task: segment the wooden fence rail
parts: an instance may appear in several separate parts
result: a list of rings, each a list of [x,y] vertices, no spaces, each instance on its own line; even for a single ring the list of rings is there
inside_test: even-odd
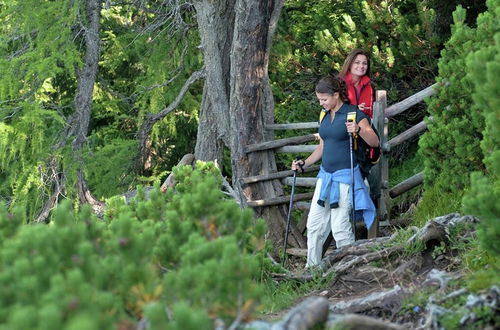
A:
[[[285,170],[287,171],[282,171],[269,174],[253,176],[251,177],[247,177],[242,179],[242,182],[246,184],[255,183],[263,181],[276,179],[280,179],[294,175],[292,170]],[[304,173],[314,172],[319,170],[319,166],[312,166],[305,169]]]
[[[315,187],[317,181],[317,177],[297,177],[296,180],[296,186],[305,187]],[[288,177],[283,179],[282,178],[281,182],[287,185],[291,186],[294,178]]]
[[[438,84],[437,82],[421,91],[405,99],[386,108],[384,112],[386,117],[389,118],[393,117],[405,111],[409,108],[418,103],[422,101],[426,98],[434,94],[435,88]]]
[[[261,143],[249,145],[245,148],[247,153],[258,151],[262,151],[270,149],[274,149],[285,146],[293,144],[297,144],[309,142],[314,141],[319,141],[319,133],[311,134],[300,136],[292,137],[281,139],[270,141],[268,141]]]
[[[275,151],[278,153],[290,153],[294,154],[303,153],[310,153],[314,151],[317,146],[318,145],[295,145],[291,146],[284,146],[276,149]]]
[[[427,129],[427,124],[423,121],[414,126],[393,138],[383,145],[382,151],[387,152],[388,152],[394,147],[421,133]]]
[[[290,196],[279,196],[281,197],[277,197],[264,200],[255,200],[247,202],[249,206],[254,207],[262,207],[282,204],[291,202],[290,201]],[[305,193],[295,194],[293,200],[296,201],[311,200],[313,196],[313,192],[307,192],[309,193]]]
[[[409,178],[398,184],[389,190],[389,195],[392,199],[415,187],[423,183],[423,181],[424,177],[423,172],[420,172],[415,175]]]
[[[275,124],[265,125],[265,129],[270,130],[287,130],[300,129],[304,129],[319,128],[319,123],[317,122],[305,122],[303,123],[295,123],[279,124]]]

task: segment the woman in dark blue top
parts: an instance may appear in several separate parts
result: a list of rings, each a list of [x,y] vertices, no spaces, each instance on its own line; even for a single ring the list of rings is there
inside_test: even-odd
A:
[[[355,241],[349,218],[350,209],[352,204],[350,190],[352,186],[349,134],[357,134],[371,146],[378,146],[379,141],[368,120],[366,115],[355,106],[350,105],[345,82],[339,77],[328,76],[321,79],[316,86],[316,95],[320,104],[326,112],[319,129],[320,143],[307,159],[292,162],[292,170],[304,169],[318,161],[322,160],[315,191],[307,221],[307,240],[308,250],[306,267],[313,267],[321,262],[322,247],[331,229],[337,248],[350,244]],[[355,201],[356,211],[363,211],[363,216],[368,229],[371,225],[375,215],[375,209],[362,178],[353,152]],[[348,123],[347,118],[349,112],[357,113],[354,121]]]

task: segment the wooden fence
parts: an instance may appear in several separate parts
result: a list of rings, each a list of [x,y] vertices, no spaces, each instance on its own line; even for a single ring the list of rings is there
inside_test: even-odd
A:
[[[371,171],[374,181],[370,188],[381,192],[378,201],[377,216],[374,224],[368,234],[369,238],[378,236],[378,227],[389,224],[389,199],[394,198],[419,185],[423,182],[423,171],[390,188],[389,187],[389,172],[388,161],[391,149],[426,130],[427,126],[425,122],[421,122],[395,137],[388,140],[389,119],[403,112],[434,93],[435,84],[401,101],[388,107],[386,91],[380,90],[376,92],[376,100],[373,105],[373,124],[380,134],[381,155],[379,163],[374,166]],[[272,149],[279,153],[291,153],[295,154],[302,153],[309,154],[315,149],[316,145],[304,145],[307,143],[320,140],[317,133],[298,136],[249,145],[245,148],[247,153]],[[291,185],[293,172],[288,170],[268,174],[243,178],[244,184],[250,184],[266,180],[280,179],[283,184]],[[274,124],[265,126],[269,130],[295,130],[319,128],[319,122],[308,122],[306,123]],[[282,196],[270,199],[248,201],[248,205],[252,207],[262,207],[281,204],[288,204],[291,196]],[[311,204],[303,201],[311,201],[313,193],[311,188],[311,192],[295,194],[293,198],[295,206],[300,209],[307,210]],[[316,177],[296,177],[296,186],[303,187],[315,187]],[[306,216],[304,216],[298,226],[300,231],[304,232],[305,228]],[[313,166],[306,169],[307,173],[319,171],[319,166]]]

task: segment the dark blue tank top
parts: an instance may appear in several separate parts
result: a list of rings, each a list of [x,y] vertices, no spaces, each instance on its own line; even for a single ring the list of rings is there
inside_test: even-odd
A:
[[[349,136],[345,124],[348,112],[356,112],[356,123],[367,117],[367,116],[355,106],[348,104],[343,104],[341,108],[335,112],[333,123],[331,120],[330,112],[325,115],[320,125],[319,134],[323,141],[322,165],[326,172],[332,173],[338,170],[343,169],[350,168],[350,149]],[[356,166],[357,164],[355,153],[353,153],[353,165]]]

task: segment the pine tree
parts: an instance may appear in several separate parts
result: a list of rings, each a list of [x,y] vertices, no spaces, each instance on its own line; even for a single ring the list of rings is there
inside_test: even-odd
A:
[[[428,121],[428,130],[420,139],[420,151],[424,158],[426,187],[448,192],[456,192],[461,191],[468,186],[468,173],[482,168],[483,155],[479,144],[482,139],[482,131],[484,127],[484,120],[481,114],[481,109],[473,106],[472,94],[474,90],[474,84],[466,69],[466,59],[467,55],[480,49],[483,45],[486,36],[482,35],[476,30],[469,27],[464,23],[466,12],[461,6],[454,13],[454,23],[450,40],[446,42],[439,64],[439,76],[436,81],[440,83],[436,95],[432,97],[428,103],[428,112],[433,117],[432,121]]]
[[[69,108],[75,88],[75,75],[74,68],[81,63],[77,45],[70,41],[74,36],[70,28],[76,24],[78,13],[76,7],[64,5],[62,1],[42,2],[34,0],[22,1],[2,1],[0,15],[1,28],[0,57],[0,98],[2,105],[0,128],[0,172],[4,173],[5,179],[0,187],[0,194],[7,197],[9,204],[24,206],[31,216],[39,211],[50,192],[43,183],[52,175],[46,162],[52,152],[52,146],[58,138],[65,125],[65,117],[71,114]],[[31,8],[37,8],[36,13]]]
[[[498,24],[500,20],[500,1],[496,0],[487,1],[488,11],[478,17],[476,30],[481,39],[476,41],[481,43],[480,49],[468,55],[466,61],[468,73],[473,82],[474,90],[473,94],[474,108],[480,115],[485,124],[482,132],[483,138],[480,145],[484,155],[483,163],[486,169],[482,172],[476,172],[471,175],[471,190],[464,198],[464,210],[479,217],[481,221],[479,228],[479,236],[485,249],[495,255],[500,257],[500,229],[498,225],[500,217],[500,164],[500,120],[498,106],[500,99],[500,86],[498,79],[500,72],[500,28]]]
[[[76,118],[76,98],[81,80],[77,73],[83,66],[86,50],[85,34],[88,22],[86,10],[87,0],[68,1],[15,0],[0,2],[0,181],[0,198],[11,207],[24,206],[30,220],[43,211],[47,201],[56,199],[56,188],[65,186],[59,198],[79,199],[77,188],[78,177],[85,177],[90,190],[100,200],[133,188],[138,181],[151,182],[165,176],[185,152],[193,152],[192,145],[196,132],[196,114],[200,97],[194,94],[187,94],[185,103],[176,108],[175,114],[156,125],[150,139],[151,160],[149,169],[140,177],[134,167],[137,151],[136,134],[143,118],[164,108],[165,104],[174,99],[182,83],[178,83],[192,68],[199,66],[200,59],[195,48],[199,41],[192,30],[183,31],[175,35],[164,28],[171,23],[162,11],[153,6],[148,9],[136,5],[108,4],[101,11],[101,57],[92,96],[92,105],[86,138],[77,158],[72,144],[76,137],[69,134],[82,121]],[[59,178],[60,185],[49,184],[55,178]],[[188,72],[180,72],[184,67]]]

